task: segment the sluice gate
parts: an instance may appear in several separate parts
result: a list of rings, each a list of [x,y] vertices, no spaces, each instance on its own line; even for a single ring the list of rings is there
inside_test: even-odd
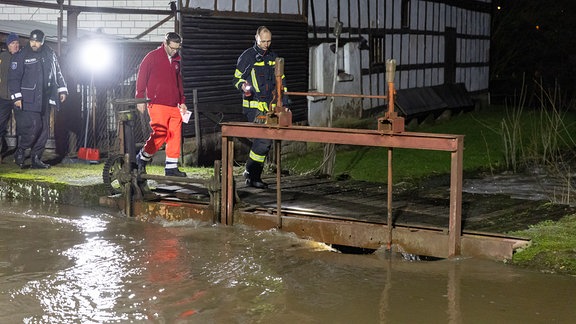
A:
[[[375,190],[376,183],[361,183],[364,191],[374,192],[371,196],[362,200],[350,192],[360,191],[355,183],[298,176],[283,176],[283,200],[280,214],[282,226],[280,230],[293,233],[299,237],[325,243],[365,249],[379,249],[388,247],[389,235],[390,231],[386,223],[386,192]],[[445,200],[441,206],[427,206],[420,201],[407,202],[399,198],[394,207],[394,222],[392,232],[392,251],[442,258],[450,257],[447,248],[449,244],[448,225],[449,202]],[[210,200],[211,195],[208,189],[199,184],[190,185],[167,182],[159,184],[153,191],[162,198],[158,201],[136,201],[133,205],[133,215],[139,219],[160,218],[174,221],[190,219],[211,223],[220,223],[221,219],[215,205]],[[232,217],[234,224],[247,226],[259,230],[278,229],[278,212],[276,208],[275,193],[276,184],[274,178],[264,178],[271,185],[269,190],[261,190],[247,187],[242,184],[243,177],[236,176],[234,180],[237,197]],[[464,230],[460,236],[460,256],[499,260],[510,259],[515,250],[527,244],[527,239],[511,237],[498,233]],[[331,192],[333,197],[318,195],[313,192]],[[119,199],[114,202],[115,206],[124,207],[124,200]],[[342,191],[336,193],[335,187]]]
[[[222,125],[223,148],[221,222],[229,225],[240,223],[263,229],[276,228],[295,233],[300,236],[326,243],[373,249],[377,249],[383,246],[393,250],[416,254],[443,258],[458,256],[475,256],[496,259],[509,259],[515,249],[527,243],[525,239],[505,237],[501,235],[477,233],[462,233],[462,171],[463,135],[455,135],[403,132],[398,133],[375,130],[344,129],[300,126],[283,127],[245,123],[228,123]],[[281,140],[384,147],[389,149],[388,164],[389,186],[381,198],[381,206],[375,206],[379,211],[380,217],[356,217],[336,216],[334,211],[329,212],[307,209],[304,203],[290,202],[296,205],[286,208],[283,204],[283,196],[280,159]],[[393,224],[391,216],[394,212],[391,186],[392,148],[406,148],[445,151],[451,156],[450,191],[447,228],[405,224]],[[233,137],[264,138],[274,140],[276,159],[276,207],[237,209],[234,203],[236,197],[233,174],[234,148]],[[352,212],[343,210],[339,213]]]

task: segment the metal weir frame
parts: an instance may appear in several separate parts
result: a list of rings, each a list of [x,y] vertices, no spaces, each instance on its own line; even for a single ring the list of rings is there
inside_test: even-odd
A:
[[[282,228],[281,193],[281,140],[379,147],[385,147],[389,149],[388,160],[388,180],[390,189],[392,181],[392,148],[401,148],[445,151],[451,154],[449,221],[447,255],[451,257],[459,255],[461,250],[461,239],[463,164],[463,147],[464,135],[437,134],[429,133],[403,132],[398,133],[390,131],[298,126],[263,125],[246,122],[222,123],[222,190],[220,223],[233,226],[234,220],[234,176],[233,172],[234,150],[234,137],[274,139],[276,159],[277,223],[278,228]],[[389,216],[392,208],[392,189],[387,191]],[[392,242],[392,224],[388,223],[390,231],[388,241]]]

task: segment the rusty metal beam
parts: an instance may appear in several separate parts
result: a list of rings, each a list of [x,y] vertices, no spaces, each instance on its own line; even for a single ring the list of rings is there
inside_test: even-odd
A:
[[[379,249],[387,243],[391,234],[396,251],[426,256],[445,258],[453,256],[446,247],[450,241],[450,234],[441,228],[427,227],[412,227],[401,225],[396,225],[390,234],[387,227],[380,224],[340,219],[332,219],[282,213],[282,231],[294,233],[300,237],[330,244],[337,244],[372,249]],[[517,238],[485,233],[462,233],[462,243],[459,255],[495,260],[509,260],[516,249],[529,244],[529,240],[522,238]],[[268,230],[276,227],[277,221],[277,215],[271,211],[241,210],[235,214],[235,222],[261,230]]]
[[[257,124],[246,122],[222,123],[222,137],[229,137],[264,138],[276,140],[283,140],[339,144],[380,147],[403,148],[446,151],[453,152],[459,149],[459,142],[463,141],[464,135],[439,134],[408,132],[396,133],[371,130],[335,128],[300,126],[283,127],[277,126],[272,127],[267,125]]]

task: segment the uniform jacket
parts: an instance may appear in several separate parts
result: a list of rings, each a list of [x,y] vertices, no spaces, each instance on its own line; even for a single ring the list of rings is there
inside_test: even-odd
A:
[[[8,51],[2,51],[0,54],[0,99],[10,100],[10,93],[8,89],[8,73],[10,65],[12,54]]]
[[[41,112],[46,104],[46,99],[51,104],[59,108],[60,103],[59,94],[68,94],[66,83],[62,74],[56,54],[50,47],[44,45],[35,53],[30,46],[26,46],[19,52],[13,55],[12,58],[8,78],[8,87],[13,101],[22,100],[22,110]]]
[[[274,95],[276,86],[275,67],[275,61],[277,54],[271,50],[265,51],[259,48],[256,43],[253,47],[249,48],[242,53],[238,59],[236,69],[233,80],[234,87],[241,91],[243,82],[248,82],[252,87],[250,95],[243,94],[244,101],[242,105],[246,108],[259,108],[261,111],[264,106],[255,104],[254,102],[265,103],[264,110],[268,110],[268,105],[276,102]],[[283,96],[283,105],[286,106],[288,101],[287,96]],[[284,75],[282,75],[282,80],[283,90],[286,91]],[[248,101],[252,102],[247,106]]]
[[[136,85],[136,98],[146,98],[150,99],[150,104],[158,104],[170,106],[176,106],[185,102],[181,72],[181,57],[178,53],[170,60],[162,44],[160,47],[148,53],[144,58],[139,68]]]

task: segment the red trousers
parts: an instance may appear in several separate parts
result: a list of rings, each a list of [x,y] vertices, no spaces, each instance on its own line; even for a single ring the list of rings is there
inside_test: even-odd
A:
[[[150,155],[154,155],[161,147],[165,142],[166,144],[165,150],[167,160],[177,161],[180,155],[181,145],[181,131],[182,119],[179,108],[175,107],[156,104],[150,104],[148,107],[148,111],[150,118],[150,124],[152,131],[144,147],[144,152]]]

